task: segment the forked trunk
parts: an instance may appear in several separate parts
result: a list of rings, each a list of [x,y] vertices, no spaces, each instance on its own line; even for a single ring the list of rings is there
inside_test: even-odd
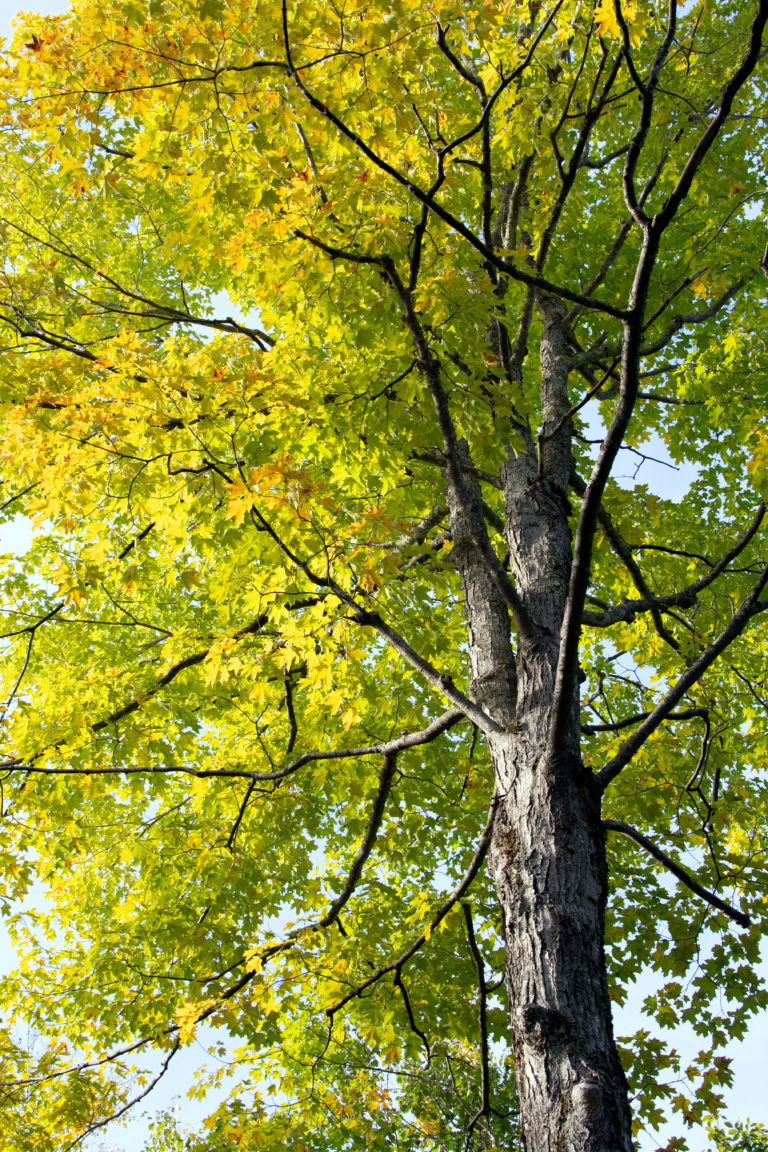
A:
[[[550,748],[550,726],[560,636],[571,567],[571,541],[566,494],[571,467],[565,336],[561,304],[544,297],[537,302],[544,325],[541,343],[543,436],[511,455],[504,471],[507,543],[514,586],[532,625],[530,637],[518,636],[517,651],[512,650],[507,606],[490,567],[475,544],[482,496],[468,473],[460,491],[448,483],[455,562],[461,576],[473,676],[472,696],[505,730],[488,738],[495,774],[498,809],[489,860],[501,910],[516,1071],[526,1152],[631,1152],[632,1142],[626,1083],[614,1042],[604,954],[604,921],[607,879],[599,794],[580,756],[578,684],[573,689],[565,735]]]

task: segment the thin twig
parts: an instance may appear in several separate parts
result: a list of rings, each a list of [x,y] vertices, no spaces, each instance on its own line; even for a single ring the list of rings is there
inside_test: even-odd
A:
[[[396,960],[376,970],[373,974],[350,991],[340,1000],[326,1010],[326,1015],[332,1017],[350,1001],[359,996],[388,973],[401,969],[426,942],[445,917],[468,890],[482,864],[489,847],[499,799],[495,797],[490,808],[488,819],[483,833],[470,863],[460,882],[434,915],[427,928]]]
[[[466,928],[468,944],[475,968],[479,995],[478,1018],[480,1042],[481,1076],[481,1100],[479,1108],[471,1119],[466,1129],[465,1152],[469,1149],[473,1132],[478,1122],[482,1117],[490,1114],[490,1089],[487,1008],[487,990],[484,963],[476,942],[470,905],[462,902],[462,907]]]
[[[128,1101],[124,1105],[109,1116],[86,1127],[80,1135],[64,1147],[63,1152],[67,1152],[78,1145],[91,1134],[113,1122],[123,1115],[148,1095],[165,1075],[172,1060],[181,1046],[181,1042],[177,1039],[164,1060],[159,1071],[142,1091]]]
[[[426,1055],[425,1068],[429,1067],[432,1058],[430,1045],[426,1034],[420,1029],[416,1023],[410,999],[402,979],[402,972],[399,968],[395,973],[394,985],[401,993],[411,1029],[421,1040],[425,1049]]]

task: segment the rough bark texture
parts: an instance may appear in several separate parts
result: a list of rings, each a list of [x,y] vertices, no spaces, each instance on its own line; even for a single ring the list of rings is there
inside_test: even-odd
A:
[[[473,540],[470,525],[480,502],[476,484],[468,479],[461,494],[448,484],[455,562],[460,572],[468,627],[473,699],[507,730],[489,736],[499,807],[489,860],[498,895],[506,947],[506,973],[514,1039],[514,1052],[526,1152],[630,1152],[632,1145],[626,1083],[614,1043],[603,946],[607,877],[598,788],[580,760],[577,684],[574,688],[566,731],[552,747],[550,729],[559,644],[572,559],[566,490],[571,464],[564,310],[559,302],[543,296],[537,302],[543,325],[541,345],[543,432],[538,445],[510,457],[504,471],[507,543],[514,585],[538,633],[534,640],[519,640],[516,654],[512,651],[507,607]]]

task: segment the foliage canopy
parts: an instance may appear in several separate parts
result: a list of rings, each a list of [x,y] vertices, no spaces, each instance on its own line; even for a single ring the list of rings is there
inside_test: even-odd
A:
[[[765,919],[766,723],[765,466],[768,462],[764,236],[765,0],[518,3],[514,0],[360,0],[279,5],[273,0],[76,0],[65,18],[22,17],[2,72],[2,515],[36,525],[29,552],[3,558],[2,906],[20,958],[4,984],[4,1148],[64,1149],[121,1113],[208,1020],[219,1028],[238,1084],[211,1118],[205,1147],[317,1149],[512,1146],[507,1055],[519,1040],[504,997],[505,943],[493,879],[482,865],[503,790],[493,739],[513,745],[535,710],[530,693],[500,720],[480,692],[476,648],[494,633],[475,613],[476,564],[502,605],[520,663],[546,633],[519,557],[540,545],[517,531],[512,472],[530,460],[575,539],[561,650],[551,738],[565,748],[569,701],[581,695],[579,761],[604,788],[610,896],[605,942],[610,990],[616,1001],[646,964],[662,975],[648,1010],[661,1027],[690,1023],[703,1049],[687,1070],[662,1038],[643,1032],[621,1041],[638,1126],[659,1122],[667,1106],[693,1123],[718,1109],[718,1088],[730,1078],[724,1049],[767,998],[753,976]],[[654,435],[696,476],[679,503],[622,478]],[[703,893],[690,894],[666,869],[695,873]],[[21,1021],[40,1037],[28,1048],[19,1041]]]

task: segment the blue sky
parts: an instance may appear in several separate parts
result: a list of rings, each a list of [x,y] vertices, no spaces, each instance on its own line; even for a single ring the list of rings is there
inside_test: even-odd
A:
[[[9,3],[5,0],[0,0],[0,36],[7,38],[10,34],[10,23],[17,10],[32,11],[43,14],[56,14],[67,10],[68,4],[57,2],[57,0],[42,0],[28,5],[24,4]]]

